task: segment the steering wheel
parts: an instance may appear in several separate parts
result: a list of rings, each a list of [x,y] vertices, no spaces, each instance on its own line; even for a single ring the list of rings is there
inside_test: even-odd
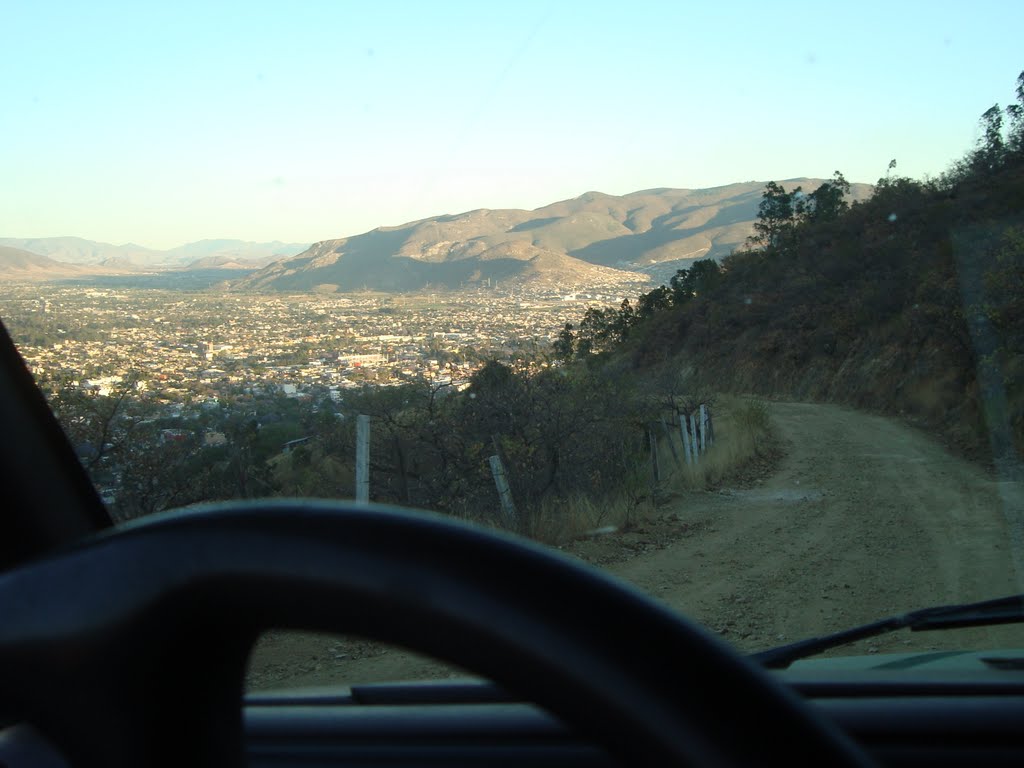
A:
[[[280,627],[354,633],[410,647],[464,667],[543,707],[630,765],[782,763],[845,766],[871,764],[859,748],[782,686],[716,638],[611,577],[532,543],[433,514],[326,502],[267,502],[212,505],[143,519],[91,538],[73,549],[0,575],[0,718],[32,722],[77,764],[117,766],[243,765],[241,696],[248,654],[261,630]]]

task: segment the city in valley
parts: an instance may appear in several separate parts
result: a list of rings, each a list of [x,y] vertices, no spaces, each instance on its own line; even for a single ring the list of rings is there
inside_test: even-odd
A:
[[[144,477],[147,463],[179,463],[182,486],[175,491],[165,479],[161,493],[138,491],[146,507],[122,512],[133,516],[188,500],[189,456],[204,463],[244,442],[247,461],[257,466],[301,442],[329,419],[345,419],[358,394],[406,384],[427,384],[442,393],[466,387],[472,374],[491,358],[514,364],[548,365],[550,344],[566,323],[578,323],[587,308],[617,306],[624,296],[610,287],[564,294],[548,289],[481,289],[439,293],[272,294],[169,290],[105,285],[96,281],[8,284],[0,288],[0,315],[37,380],[47,391],[69,437],[108,503],[127,502],[133,471]]]
[[[0,288],[0,315],[17,342],[20,352],[38,378],[72,378],[78,386],[107,395],[128,379],[155,400],[177,408],[184,403],[220,402],[259,391],[276,391],[298,399],[341,397],[344,390],[370,384],[384,386],[425,379],[460,385],[488,358],[513,360],[545,350],[566,322],[577,323],[589,306],[616,306],[624,297],[607,293],[571,293],[487,290],[394,295],[367,293],[322,296],[165,291],[54,284],[27,283]]]

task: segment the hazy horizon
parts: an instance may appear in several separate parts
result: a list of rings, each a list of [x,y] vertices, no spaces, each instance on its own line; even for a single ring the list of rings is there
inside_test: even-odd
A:
[[[560,200],[551,200],[529,209],[495,209],[484,205],[460,211],[441,211],[431,215],[400,222],[385,222],[359,232],[347,232],[302,243],[284,241],[278,238],[262,241],[256,241],[239,237],[206,237],[196,240],[158,247],[132,241],[121,242],[96,240],[73,234],[45,235],[22,235],[0,232],[0,241],[21,240],[55,240],[68,239],[95,242],[120,248],[133,247],[156,251],[171,251],[209,242],[233,242],[260,245],[267,245],[275,243],[292,246],[301,244],[305,247],[322,241],[356,236],[380,228],[399,228],[417,221],[450,216],[459,216],[479,209],[494,210],[538,210],[563,201],[577,198],[590,193],[612,194],[602,190],[585,190],[574,196]],[[750,183],[766,183],[771,180],[752,180],[747,182],[737,181],[702,189],[712,189]],[[655,190],[672,189],[676,188],[662,186],[622,193],[622,196]],[[805,176],[796,176],[783,179],[774,180],[785,183],[809,178]],[[861,182],[851,181],[853,185]]]

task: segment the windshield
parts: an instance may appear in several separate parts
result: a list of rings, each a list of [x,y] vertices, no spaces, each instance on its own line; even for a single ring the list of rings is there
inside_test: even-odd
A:
[[[1024,591],[1020,451],[1024,444],[1024,213],[1024,76],[1018,41],[1024,10],[1010,4],[863,3],[825,9],[805,3],[711,5],[643,2],[625,7],[587,3],[216,5],[188,3],[148,8],[110,3],[10,9],[0,61],[7,113],[0,208],[0,314],[112,516],[119,522],[201,502],[272,497],[316,497],[428,509],[527,536],[629,581],[748,653],[928,606],[989,599]],[[278,631],[264,637],[249,671],[252,687],[441,677],[461,671],[366,640]],[[1024,647],[1019,626],[877,636],[828,652],[847,654]]]

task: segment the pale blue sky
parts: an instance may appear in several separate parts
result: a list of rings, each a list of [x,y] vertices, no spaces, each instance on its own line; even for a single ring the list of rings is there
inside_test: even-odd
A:
[[[973,145],[978,117],[993,102],[1008,103],[1023,62],[1024,3],[1018,2],[667,2],[267,2],[57,2],[4,0],[0,72],[0,237],[71,236],[164,248],[207,237],[310,242],[476,207],[535,207],[593,190],[617,194],[653,187],[705,187],[740,181],[828,175],[840,168],[851,181],[874,182],[894,156],[903,175],[936,175]]]

